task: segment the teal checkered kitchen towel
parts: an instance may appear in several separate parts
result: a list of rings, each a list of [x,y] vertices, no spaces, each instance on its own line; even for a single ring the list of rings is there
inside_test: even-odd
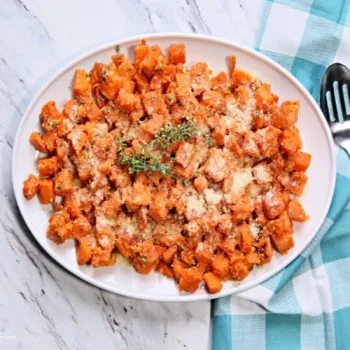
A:
[[[280,350],[291,349],[316,350],[350,349],[350,162],[344,152],[337,148],[337,174],[336,189],[331,208],[323,225],[309,248],[297,259],[277,275],[259,286],[235,296],[231,296],[219,299],[214,302],[212,350],[227,350],[231,349],[248,350]],[[350,66],[350,0],[267,0],[265,6],[260,39],[257,43],[257,49],[278,62],[298,78],[317,100],[318,99],[320,80],[327,66],[333,62],[342,62]]]

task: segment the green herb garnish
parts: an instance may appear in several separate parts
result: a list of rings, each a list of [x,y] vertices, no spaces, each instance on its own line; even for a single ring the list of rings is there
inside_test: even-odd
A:
[[[53,128],[58,124],[54,121],[50,121],[49,124],[50,128]]]
[[[213,139],[209,133],[207,134],[205,134],[204,137],[205,141],[209,147],[213,146],[215,143]]]
[[[115,47],[116,53],[119,54],[120,52],[120,46],[118,43]]]
[[[172,169],[170,165],[161,162],[158,157],[152,157],[147,151],[143,150],[139,155],[135,153],[128,155],[123,152],[119,153],[119,164],[127,167],[130,174],[136,174],[140,172],[145,172],[149,171],[162,173],[164,175],[171,175]]]
[[[182,179],[182,181],[181,181],[183,186],[187,187],[189,184],[189,180],[187,179]]]
[[[263,111],[259,110],[255,111],[254,117],[255,116],[256,117],[260,117],[263,113]]]
[[[194,123],[192,118],[186,117],[184,122],[177,126],[168,123],[165,127],[161,128],[152,141],[151,140],[150,146],[158,146],[165,151],[172,143],[179,141],[184,141],[194,136],[198,135],[198,131]]]
[[[126,144],[124,139],[121,135],[119,138],[118,136],[115,140],[115,141],[118,146],[118,152],[119,152],[126,148]]]
[[[150,152],[154,147],[159,147],[163,150],[165,150],[173,143],[179,141],[184,141],[194,136],[199,135],[199,133],[191,117],[186,117],[184,122],[177,126],[170,124],[168,124],[159,131],[151,142],[144,145],[142,151],[139,153],[125,154],[124,150],[126,147],[125,140],[121,137],[115,139],[115,141],[118,145],[119,156],[118,161],[121,166],[127,166],[129,174],[136,174],[140,172],[146,172],[150,171],[155,172],[159,172],[166,176],[174,177],[174,173],[171,164],[162,163],[160,158],[151,155]]]

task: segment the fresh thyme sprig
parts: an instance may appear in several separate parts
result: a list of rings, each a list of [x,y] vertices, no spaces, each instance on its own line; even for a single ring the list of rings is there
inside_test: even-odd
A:
[[[124,139],[120,137],[115,140],[118,145],[118,161],[121,166],[126,166],[130,174],[136,174],[140,172],[146,172],[150,171],[155,172],[159,172],[166,176],[175,176],[171,164],[166,163],[162,163],[160,158],[151,155],[150,152],[154,147],[159,147],[163,150],[166,150],[173,143],[179,141],[184,141],[192,137],[200,134],[194,123],[192,118],[186,117],[184,122],[177,126],[170,124],[168,124],[159,131],[151,142],[147,144],[145,144],[140,153],[126,154],[124,151],[127,146]]]
[[[159,172],[164,175],[169,176],[172,174],[172,167],[168,164],[161,162],[160,158],[156,157],[152,157],[147,151],[143,150],[140,154],[135,153],[128,155],[123,151],[119,153],[119,164],[127,167],[130,174],[136,174],[140,172],[146,172],[150,171],[155,172]]]
[[[192,118],[186,117],[184,122],[177,126],[170,124],[168,124],[159,130],[155,137],[150,144],[151,147],[157,146],[164,150],[168,149],[171,144],[178,141],[184,141],[194,136],[198,135],[198,131]]]

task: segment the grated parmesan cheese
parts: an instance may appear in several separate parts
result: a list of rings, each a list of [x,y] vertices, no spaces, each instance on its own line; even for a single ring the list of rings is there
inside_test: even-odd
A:
[[[259,225],[255,223],[253,223],[249,225],[249,228],[252,235],[254,239],[257,239],[259,235],[261,230]]]
[[[194,195],[190,195],[187,200],[187,205],[185,214],[188,221],[189,220],[198,217],[203,216],[206,211],[205,206],[205,202],[202,196],[201,197]]]
[[[251,126],[252,120],[251,112],[248,110],[242,111],[238,106],[235,100],[231,100],[227,102],[226,109],[226,116],[230,117],[232,120],[232,129],[237,132],[240,133],[244,133],[250,130]]]
[[[264,164],[259,164],[253,168],[253,172],[254,178],[258,183],[265,183],[270,182],[272,181],[272,177],[270,172],[266,165]]]
[[[234,173],[233,177],[233,181],[232,192],[233,194],[237,195],[243,192],[244,189],[253,181],[252,170],[251,168],[243,168]]]
[[[214,189],[205,189],[204,192],[205,198],[208,204],[211,205],[216,205],[221,202],[222,198],[223,198],[223,194],[213,190]]]

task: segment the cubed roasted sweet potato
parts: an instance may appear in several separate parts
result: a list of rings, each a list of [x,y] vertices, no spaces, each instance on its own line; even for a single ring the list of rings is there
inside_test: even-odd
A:
[[[287,208],[288,214],[291,220],[299,222],[303,222],[307,220],[308,220],[309,216],[308,216],[300,203],[297,199],[293,199],[295,200],[290,201]]]
[[[194,153],[194,145],[190,143],[186,142],[181,142],[176,152],[176,162],[178,163],[185,168],[188,166]]]
[[[298,118],[298,113],[300,106],[300,102],[298,101],[287,101],[281,104],[279,111],[278,109],[273,115],[272,114],[271,121],[272,125],[280,129],[286,129],[292,127],[296,122]]]
[[[168,206],[167,192],[161,190],[159,191],[153,195],[153,199],[151,204],[150,205],[149,215],[155,220],[155,221],[160,222],[166,219],[168,215],[169,211]]]
[[[230,259],[230,270],[232,279],[237,280],[242,280],[247,276],[249,272],[251,267],[246,258],[246,257],[237,255],[239,256],[232,256]]]
[[[39,132],[33,132],[30,137],[30,142],[33,146],[34,148],[40,152],[45,153],[47,152],[47,148],[44,140],[42,136]]]
[[[170,63],[175,64],[180,64],[178,63],[184,64],[186,60],[185,53],[185,48],[184,44],[173,44],[168,47],[168,51],[169,59]]]
[[[287,153],[288,154],[292,154],[294,153],[302,147],[302,142],[299,133],[298,129],[295,128],[285,129],[284,131],[281,138],[281,149]]]
[[[38,160],[37,164],[37,168],[41,176],[46,176],[53,175],[57,173],[59,169],[59,162],[56,156],[52,156],[54,157],[46,158],[42,158]]]
[[[85,98],[90,96],[91,94],[91,84],[90,79],[88,75],[84,69],[77,69],[76,71],[74,80],[73,85],[73,94],[78,98]]]
[[[294,154],[294,159],[293,157],[294,163],[294,168],[296,171],[300,171],[305,172],[308,168],[310,164],[311,160],[311,154],[299,151]]]
[[[176,254],[178,249],[176,245],[172,245],[172,246],[168,248],[168,249],[163,252],[162,256],[162,260],[167,264],[171,264]]]
[[[270,109],[277,103],[278,99],[278,97],[271,92],[270,88],[271,88],[269,84],[263,84],[259,87],[258,87],[255,93],[256,102],[256,106],[258,110],[268,111]]]
[[[92,255],[92,250],[90,244],[90,239],[86,237],[82,237],[77,243],[76,247],[76,251],[77,259],[79,265],[83,265],[88,263],[91,261]]]
[[[188,268],[183,270],[180,276],[179,282],[179,286],[180,290],[192,293],[196,291],[198,288],[202,280],[202,276],[200,272],[195,268]]]
[[[248,253],[252,250],[253,244],[253,238],[250,230],[248,225],[246,224],[241,224],[238,229],[240,240],[240,248],[242,252],[246,254]]]
[[[38,191],[39,187],[39,181],[37,177],[32,174],[30,174],[28,178],[24,181],[23,191],[23,195],[29,200],[33,198]]]
[[[44,204],[48,204],[53,202],[54,198],[54,190],[53,181],[50,179],[40,179],[39,182],[39,198],[41,203]]]
[[[157,264],[159,260],[159,256],[158,252],[156,248],[151,240],[147,240],[142,243],[140,243],[135,255],[132,260],[132,264],[137,271],[142,274],[148,274]]]
[[[63,169],[55,175],[55,183],[54,188],[55,194],[60,196],[64,196],[71,192],[72,191],[74,186],[73,177],[73,171],[70,169],[64,168],[66,169]]]
[[[194,186],[196,190],[200,193],[202,193],[208,186],[208,182],[205,176],[200,176],[196,178],[195,178],[194,182]]]
[[[218,276],[222,279],[227,279],[229,275],[229,271],[230,267],[228,258],[225,255],[221,254],[215,254],[214,256],[213,254],[211,261],[212,271]]]
[[[252,77],[248,72],[238,69],[236,69],[232,71],[231,78],[231,85],[234,87],[236,87],[241,85],[250,84],[248,83],[252,82]]]
[[[209,293],[212,294],[219,292],[222,288],[222,282],[220,278],[213,273],[212,272],[208,272],[203,275],[203,278],[205,282],[206,287]]]
[[[268,191],[263,198],[263,210],[266,217],[270,219],[276,218],[278,216],[282,213],[286,206],[284,200],[284,199],[281,193],[276,191]]]

